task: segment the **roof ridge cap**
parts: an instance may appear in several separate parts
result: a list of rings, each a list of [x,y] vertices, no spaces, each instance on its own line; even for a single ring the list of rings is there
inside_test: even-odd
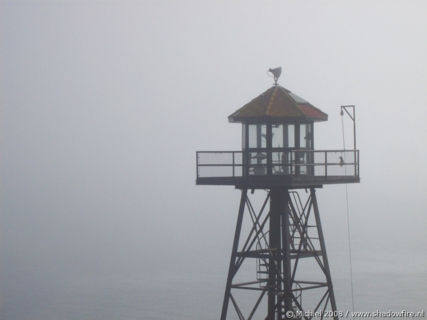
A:
[[[266,110],[266,115],[270,115],[272,105],[274,101],[276,94],[278,90],[278,86],[275,86],[271,96],[270,95],[270,99]]]

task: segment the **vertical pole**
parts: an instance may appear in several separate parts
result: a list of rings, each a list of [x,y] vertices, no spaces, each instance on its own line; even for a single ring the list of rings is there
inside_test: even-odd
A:
[[[246,200],[247,196],[247,190],[246,188],[242,190],[238,216],[236,226],[230,262],[229,269],[224,297],[221,315],[221,320],[225,320],[227,315],[228,303],[229,303],[231,287],[232,282],[235,272],[236,253],[237,253],[240,235],[245,205]]]
[[[196,155],[196,176],[198,180],[199,177],[199,153],[197,150]]]
[[[313,165],[312,168],[312,174],[314,177],[315,173],[315,160],[314,143],[314,123],[312,123],[310,124],[311,132],[310,136],[311,140],[312,157],[311,161]]]
[[[291,246],[290,225],[290,209],[289,205],[290,199],[289,190],[283,190],[282,213],[281,220],[282,218],[282,251],[284,256],[282,262],[283,260],[283,273],[284,289],[284,301],[285,311],[293,311],[292,306],[292,285],[291,280],[292,276],[291,269],[291,261],[290,252]]]
[[[328,284],[329,297],[331,302],[332,312],[337,310],[335,298],[333,288],[329,265],[327,256],[326,249],[321,223],[318,206],[315,190],[314,188],[311,188],[310,191],[313,207],[317,228],[322,254],[325,271],[325,274]],[[334,314],[334,320],[338,320],[338,316]]]
[[[342,117],[344,114],[344,110],[353,122],[353,148],[354,168],[354,173],[355,177],[357,175],[356,171],[358,167],[357,163],[356,165],[356,160],[358,160],[357,156],[356,155],[356,122],[355,109],[355,105],[349,105],[347,106],[341,106],[341,113]],[[352,108],[352,113],[351,115],[347,109],[348,108]],[[344,134],[344,127],[343,129],[343,136]]]
[[[268,311],[266,320],[274,320],[276,300],[277,288],[277,269],[280,268],[278,264],[277,257],[278,252],[280,248],[280,193],[279,189],[272,189],[271,192],[270,205],[269,228],[269,250],[270,248],[269,257],[269,270],[267,286],[268,286],[268,305],[267,303]]]
[[[300,124],[295,124],[295,146],[296,150],[299,150],[300,148]],[[297,151],[295,153],[295,164],[296,162],[295,170],[295,174],[298,175],[300,174],[300,168],[299,163],[300,165],[299,156],[300,158],[300,153],[301,152]]]
[[[283,294],[280,300],[279,307],[279,315],[282,317],[278,319],[283,319],[283,310],[287,320],[286,311],[293,311],[292,304],[292,283],[291,260],[291,238],[289,228],[290,209],[289,206],[290,198],[289,194],[289,190],[283,189],[281,192],[281,199],[280,206],[281,220],[282,248],[281,252],[282,256],[281,263],[282,261],[282,274],[281,276],[282,280],[283,288],[282,292]]]
[[[245,123],[244,130],[245,137],[244,144],[245,142],[244,147],[242,158],[243,164],[242,172],[242,176],[248,176],[249,174],[249,149],[248,151],[249,145],[249,133],[248,135],[249,129],[249,125]]]
[[[327,151],[324,151],[324,159],[325,173],[325,177],[327,177]]]
[[[357,153],[357,176],[359,176],[359,172],[360,168],[359,165],[360,167],[360,155],[358,150]]]
[[[232,175],[234,178],[235,174],[235,153],[233,150],[232,155]]]
[[[272,175],[272,131],[272,126],[271,124],[267,124],[266,127],[266,138],[267,158],[267,175]]]
[[[355,106],[353,106],[353,127],[354,145],[354,171],[355,169],[354,175],[356,175],[356,170],[357,168],[356,159],[357,161],[356,156],[356,125],[355,110]]]
[[[288,208],[289,197],[288,190],[279,188],[275,188],[271,190],[270,207],[270,223],[269,244],[270,250],[269,273],[268,288],[269,286],[268,297],[268,313],[267,320],[274,320],[276,306],[277,304],[277,319],[281,319],[282,313],[282,301],[284,301],[285,310],[291,310],[292,306],[291,277],[290,245],[289,224],[289,206]],[[283,284],[281,280],[283,278]]]
[[[355,106],[353,106],[353,125],[354,141],[354,150],[356,150],[356,123],[355,110]]]

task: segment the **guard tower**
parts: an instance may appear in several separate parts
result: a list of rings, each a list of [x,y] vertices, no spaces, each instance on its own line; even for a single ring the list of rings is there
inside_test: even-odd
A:
[[[242,124],[242,151],[200,151],[196,153],[197,185],[232,185],[242,191],[224,297],[220,319],[265,319],[269,320],[322,318],[325,311],[332,312],[337,310],[316,196],[316,189],[326,184],[359,183],[359,152],[354,144],[354,150],[314,150],[314,123],[329,119],[326,114],[295,94],[277,84],[277,72],[273,86],[229,116],[229,122]],[[266,193],[257,210],[247,190],[253,194],[255,190]],[[354,105],[352,115],[348,112],[349,106],[342,106],[354,122]],[[235,312],[229,312],[232,304]],[[243,221],[248,223],[242,229]],[[254,295],[250,299],[248,292]]]

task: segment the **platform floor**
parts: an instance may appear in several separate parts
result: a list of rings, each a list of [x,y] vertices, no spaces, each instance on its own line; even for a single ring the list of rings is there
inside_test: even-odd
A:
[[[336,184],[359,183],[361,179],[357,176],[278,176],[276,177],[253,176],[249,177],[200,177],[196,179],[196,185],[233,185],[239,188],[255,188],[253,189],[262,188],[281,187],[290,188],[301,188],[320,187],[325,184]]]

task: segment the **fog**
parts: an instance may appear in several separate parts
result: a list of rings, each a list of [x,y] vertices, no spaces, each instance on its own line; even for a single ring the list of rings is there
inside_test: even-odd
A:
[[[354,279],[368,271],[394,276],[377,280],[388,284],[394,278],[405,296],[415,309],[427,296],[426,253],[427,128],[427,3],[423,1],[136,1],[5,0],[0,2],[0,131],[1,147],[0,174],[0,319],[177,319],[185,306],[187,318],[199,318],[200,310],[191,307],[194,301],[216,313],[205,318],[217,319],[224,286],[240,194],[232,187],[195,186],[195,150],[239,150],[241,146],[241,125],[228,123],[227,116],[273,85],[266,69],[282,65],[280,84],[329,114],[329,121],[315,124],[315,149],[342,149],[340,104],[356,104],[361,183],[348,186]],[[326,186],[317,192],[333,278],[343,279],[336,291],[349,291],[349,272],[345,186]],[[142,305],[151,302],[150,311],[123,306],[123,313],[107,314],[102,306],[120,299],[120,291],[108,296],[91,296],[100,304],[85,315],[77,314],[78,302],[64,298],[63,302],[49,302],[58,292],[85,296],[89,289],[105,293],[117,285],[117,277],[134,285],[125,292]],[[363,299],[368,293],[386,302],[388,293],[355,281],[356,306],[363,307]],[[165,308],[159,300],[173,305],[166,317],[152,316]],[[347,147],[352,147],[351,123],[345,120]],[[417,273],[417,284],[395,279]],[[213,277],[217,286],[202,290]]]

